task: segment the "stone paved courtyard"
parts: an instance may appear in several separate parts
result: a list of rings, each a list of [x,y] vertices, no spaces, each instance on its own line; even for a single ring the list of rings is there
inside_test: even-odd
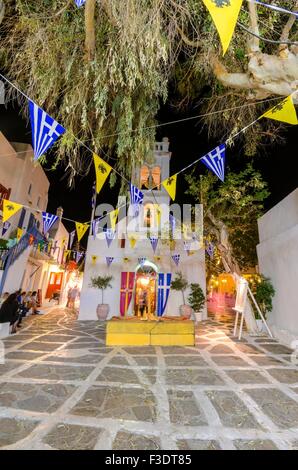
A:
[[[200,324],[197,329],[196,347],[142,347],[106,348],[104,326],[98,322],[77,322],[72,311],[54,308],[45,315],[28,319],[19,334],[5,339],[6,361],[0,368],[0,449],[7,449],[182,449],[298,449],[298,368],[291,363],[291,350],[266,337],[245,337],[240,343],[231,336],[231,322],[215,317]]]

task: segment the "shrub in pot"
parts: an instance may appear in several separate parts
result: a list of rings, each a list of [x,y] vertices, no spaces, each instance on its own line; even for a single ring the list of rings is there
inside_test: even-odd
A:
[[[260,282],[256,285],[254,295],[256,301],[261,310],[263,315],[266,320],[268,313],[272,311],[272,300],[275,294],[275,290],[270,279],[262,275]],[[259,329],[263,328],[263,323],[259,314],[257,310],[254,305],[255,316],[256,314],[256,319]]]
[[[108,304],[104,304],[104,291],[108,288],[112,288],[111,281],[113,280],[113,276],[107,276],[102,276],[92,277],[91,280],[90,287],[96,288],[101,290],[102,296],[102,303],[98,305],[96,310],[97,316],[99,320],[106,320],[107,317],[109,312],[109,306]]]
[[[195,283],[191,283],[190,286],[191,291],[189,296],[188,297],[188,301],[193,310],[195,317],[195,319],[197,322],[201,320],[201,313],[200,313],[203,308],[205,304],[205,296],[202,289],[199,284]]]
[[[188,282],[187,281],[183,276],[181,272],[178,272],[175,279],[171,282],[171,288],[176,291],[180,291],[182,293],[183,305],[180,306],[180,312],[181,316],[190,318],[192,313],[192,309],[190,306],[186,304],[185,297],[185,292],[188,286]]]

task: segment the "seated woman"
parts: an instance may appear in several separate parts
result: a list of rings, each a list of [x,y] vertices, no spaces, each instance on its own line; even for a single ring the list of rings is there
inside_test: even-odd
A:
[[[3,303],[0,309],[0,323],[7,323],[9,322],[11,327],[11,331],[9,331],[13,334],[17,332],[17,325],[19,317],[19,304],[17,300],[17,293],[13,293],[8,296],[8,297]]]

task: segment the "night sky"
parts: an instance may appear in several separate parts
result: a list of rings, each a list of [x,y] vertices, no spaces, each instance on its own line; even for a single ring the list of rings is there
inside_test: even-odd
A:
[[[267,210],[273,206],[286,196],[298,186],[297,126],[288,126],[285,131],[286,141],[285,145],[277,145],[266,148],[266,154],[261,150],[259,155],[253,158],[254,167],[260,170],[264,178],[268,183],[271,194],[265,204]],[[51,166],[49,162],[43,166],[51,183],[50,187],[48,211],[55,213],[56,208],[60,205],[64,208],[65,217],[83,222],[90,220],[91,208],[91,190],[95,177],[93,171],[83,178],[77,176],[74,189],[69,189],[63,166],[54,171],[46,170]],[[165,136],[169,137],[172,155],[171,166],[171,172],[174,173],[204,154],[220,143],[218,139],[208,140],[205,132],[198,120],[193,120],[164,126],[157,129],[156,140],[160,140]],[[4,105],[0,105],[0,129],[9,141],[27,142],[31,144],[31,130],[25,120],[20,117],[17,105],[10,104],[7,109]],[[226,159],[227,167],[226,171],[244,168],[249,159],[243,155],[240,140],[232,149],[228,149]],[[180,119],[199,114],[199,109],[178,113],[167,105],[161,108],[158,117],[159,123]],[[97,203],[104,202],[115,204],[117,199],[118,185],[111,191],[107,182],[104,188],[98,197]],[[178,181],[176,202],[180,203],[191,202],[185,198],[186,185],[183,176],[180,176]],[[199,163],[197,167],[198,174],[207,171],[203,165]],[[64,222],[69,231],[74,229],[73,224]],[[50,162],[51,154],[47,157]]]

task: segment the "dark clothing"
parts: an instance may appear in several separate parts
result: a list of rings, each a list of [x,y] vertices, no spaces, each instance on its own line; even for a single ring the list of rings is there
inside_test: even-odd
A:
[[[11,303],[4,302],[2,305],[0,309],[0,323],[5,323],[9,322],[11,325],[15,323],[18,318],[18,314],[19,306],[17,300],[16,300]]]

